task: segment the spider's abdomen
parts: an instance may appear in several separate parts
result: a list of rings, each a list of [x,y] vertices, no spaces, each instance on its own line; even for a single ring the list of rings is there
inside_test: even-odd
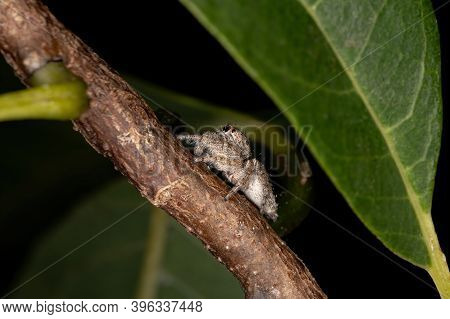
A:
[[[263,185],[260,179],[255,177],[249,182],[248,188],[243,190],[243,191],[247,198],[251,200],[258,208],[261,208],[264,202],[264,190]]]

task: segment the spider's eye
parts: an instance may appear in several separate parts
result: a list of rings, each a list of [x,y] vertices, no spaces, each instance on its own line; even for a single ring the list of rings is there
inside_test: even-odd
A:
[[[224,132],[228,132],[232,127],[230,125],[226,125],[223,129]]]

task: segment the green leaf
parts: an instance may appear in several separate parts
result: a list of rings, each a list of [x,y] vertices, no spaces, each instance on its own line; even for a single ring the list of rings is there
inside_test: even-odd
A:
[[[207,127],[216,129],[228,124],[232,124],[244,130],[249,138],[255,143],[261,145],[269,150],[264,156],[269,157],[267,161],[273,164],[272,171],[273,179],[277,185],[281,185],[295,195],[295,197],[276,187],[279,217],[276,222],[271,224],[280,236],[286,235],[297,227],[309,213],[310,209],[304,202],[311,198],[313,190],[313,180],[309,179],[306,185],[302,185],[298,164],[304,160],[291,141],[286,129],[287,125],[280,118],[275,126],[260,128],[265,123],[256,117],[224,107],[216,105],[162,88],[134,77],[127,77],[128,82],[145,97],[149,99],[153,108],[160,106],[160,110],[156,109],[157,114],[167,114],[166,110],[171,112],[172,120],[174,116],[178,117],[186,124],[197,130]],[[261,147],[256,149],[258,154],[264,151]]]
[[[185,5],[210,32],[215,36],[250,75],[272,98],[301,134],[304,125],[312,125],[313,129],[306,142],[318,161],[364,224],[393,252],[411,262],[428,270],[433,278],[442,296],[450,297],[450,276],[434,230],[430,213],[435,173],[440,144],[442,114],[440,90],[440,64],[438,34],[432,8],[428,0],[395,1],[391,0],[338,1],[334,0],[263,0],[257,1],[235,0],[181,0]]]
[[[8,297],[19,298],[124,298],[147,297],[170,298],[241,298],[243,294],[236,279],[204,249],[202,244],[164,213],[151,206],[125,180],[115,183],[81,203],[62,223],[37,244],[26,268],[13,288],[21,287]]]

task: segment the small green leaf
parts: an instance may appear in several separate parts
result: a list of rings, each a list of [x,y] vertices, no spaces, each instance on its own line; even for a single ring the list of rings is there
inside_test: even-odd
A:
[[[171,112],[172,116],[177,116],[182,121],[195,129],[208,128],[219,128],[227,124],[232,124],[243,129],[252,141],[269,149],[267,156],[269,163],[277,164],[272,170],[276,190],[278,183],[297,196],[292,196],[281,189],[277,193],[278,210],[279,218],[272,225],[279,235],[284,236],[297,227],[304,219],[311,209],[297,198],[307,200],[311,197],[313,189],[311,178],[302,186],[299,168],[300,161],[304,160],[291,141],[286,128],[287,124],[280,119],[275,126],[262,127],[264,122],[256,117],[194,98],[170,91],[133,77],[127,77],[128,81],[142,94],[149,99],[153,108],[160,106],[160,110],[166,110]],[[258,154],[264,151],[258,148]]]
[[[332,0],[263,0],[257,1],[235,0],[181,0],[186,6],[272,98],[301,134],[304,125],[312,125],[313,129],[306,142],[318,161],[364,224],[393,252],[430,272],[442,296],[450,297],[450,275],[435,233],[430,213],[436,166],[439,152],[442,115],[441,102],[439,42],[435,18],[429,0],[413,0],[409,1],[381,0],[340,1]]]
[[[134,298],[138,296],[165,298],[242,298],[243,293],[236,279],[204,249],[202,244],[164,213],[161,218],[149,218],[153,214],[163,214],[158,209],[151,207],[126,181],[120,181],[106,188],[97,194],[88,198],[77,207],[69,217],[37,244],[26,268],[13,288],[20,287],[9,296],[15,298]],[[158,260],[150,269],[145,269],[149,264],[145,257],[147,252]],[[160,246],[161,257],[152,248]],[[152,286],[141,286],[141,282],[152,282]],[[158,229],[160,233],[155,236],[150,232]],[[150,275],[155,281],[147,280]],[[153,226],[150,221],[157,224]]]

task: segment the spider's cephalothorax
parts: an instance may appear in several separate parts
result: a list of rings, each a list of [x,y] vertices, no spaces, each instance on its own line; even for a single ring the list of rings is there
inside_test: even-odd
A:
[[[200,135],[179,135],[178,138],[188,144],[194,145],[195,162],[203,162],[224,174],[222,175],[234,186],[225,198],[226,200],[240,190],[259,208],[262,214],[275,221],[277,217],[277,205],[270,181],[267,173],[263,164],[256,159],[252,157],[249,141],[245,134],[230,125],[226,125],[222,130],[206,132]]]

